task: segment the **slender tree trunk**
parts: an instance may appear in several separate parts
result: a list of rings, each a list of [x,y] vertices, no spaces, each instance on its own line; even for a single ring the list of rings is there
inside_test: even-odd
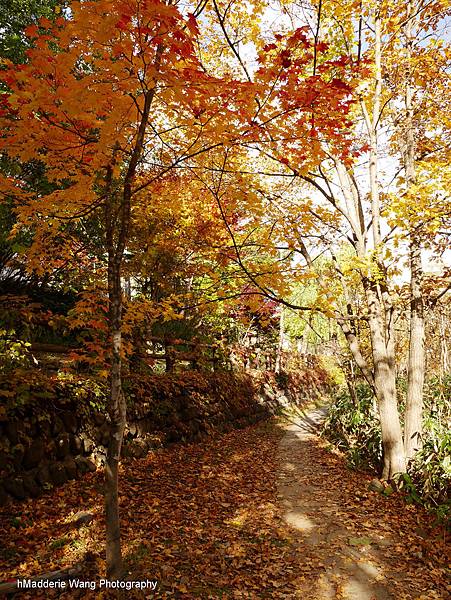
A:
[[[424,306],[422,294],[422,276],[421,243],[415,232],[411,230],[410,235],[410,331],[408,365],[408,380],[405,419],[405,430],[404,441],[407,460],[411,459],[421,446],[424,377],[425,377],[424,320]],[[413,22],[411,15],[413,11],[413,3],[408,1],[406,23],[404,30],[406,39],[407,59],[407,68],[405,106],[406,113],[405,124],[405,145],[404,156],[407,191],[414,185],[416,176],[415,171],[415,143],[413,117],[413,93],[412,76],[410,72],[410,64],[413,40],[412,36]]]
[[[355,376],[354,371],[353,361],[352,357],[349,361],[349,370],[347,374],[346,370],[343,365],[343,370],[345,374],[347,387],[352,401],[354,406],[357,407],[359,402],[355,388]]]
[[[121,450],[126,421],[126,402],[122,387],[122,297],[121,272],[124,253],[129,235],[131,210],[132,186],[143,150],[145,135],[156,86],[146,92],[135,142],[123,183],[122,194],[113,193],[113,175],[117,149],[113,149],[113,157],[106,174],[106,194],[104,218],[106,233],[106,244],[108,251],[109,332],[111,340],[110,395],[109,403],[110,435],[105,470],[106,559],[107,578],[111,580],[120,579],[123,573],[119,511],[118,473]],[[159,45],[156,52],[155,67],[159,68],[163,47]]]
[[[381,113],[382,75],[382,40],[381,1],[374,5],[374,90],[372,100],[372,110],[370,114],[362,98],[361,107],[370,141],[369,162],[369,178],[371,209],[371,220],[373,239],[373,260],[374,272],[361,280],[364,286],[368,307],[368,320],[372,345],[375,390],[378,403],[383,449],[383,467],[382,478],[391,479],[396,473],[405,472],[405,458],[403,440],[396,395],[394,353],[393,328],[391,319],[392,315],[389,293],[384,280],[386,274],[380,255],[382,243],[381,234],[381,203],[378,178],[378,130]]]
[[[440,376],[443,377],[449,370],[449,355],[447,342],[445,316],[441,312],[439,319],[440,345],[440,353],[441,357],[440,362]]]
[[[353,328],[344,318],[337,316],[336,319],[342,330],[345,337],[354,360],[368,383],[372,389],[375,389],[375,383],[373,374],[360,350],[360,344]]]
[[[120,262],[114,254],[109,256],[108,280],[110,330],[112,349],[110,376],[110,404],[109,408],[110,426],[110,434],[105,471],[105,502],[106,524],[106,552],[107,578],[111,580],[120,579],[123,574],[123,567],[121,545],[118,492],[118,470],[122,443],[126,420],[126,403],[122,388],[122,380],[121,376],[122,364],[121,354],[122,346],[121,329],[122,295],[120,271]]]
[[[122,206],[120,223],[114,216],[116,205],[119,199],[114,196],[113,187],[113,172],[116,154],[114,150],[111,164],[107,167],[106,184],[106,198],[104,212],[106,243],[108,254],[108,283],[110,354],[109,389],[109,401],[108,410],[110,421],[110,428],[105,469],[105,507],[106,529],[106,559],[107,577],[111,580],[120,579],[123,574],[119,511],[118,488],[118,472],[122,441],[126,420],[126,404],[122,389],[122,301],[121,270],[123,254],[128,231],[127,207]]]
[[[279,330],[279,336],[277,349],[276,356],[275,369],[275,373],[278,374],[282,371],[283,366],[282,362],[284,339],[284,306],[280,305]]]
[[[410,331],[408,366],[408,380],[405,419],[405,448],[407,460],[411,459],[421,447],[422,419],[423,415],[423,392],[425,372],[424,325],[424,310],[421,286],[422,267],[421,262],[421,250],[412,238],[410,248],[410,260],[411,274]]]

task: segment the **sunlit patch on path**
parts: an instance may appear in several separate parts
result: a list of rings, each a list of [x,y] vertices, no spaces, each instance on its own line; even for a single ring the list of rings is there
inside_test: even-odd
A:
[[[327,450],[316,434],[325,413],[325,409],[316,409],[307,414],[300,412],[289,419],[279,447],[278,491],[284,519],[295,535],[300,549],[299,568],[303,569],[310,564],[314,565],[296,591],[299,597],[316,599],[342,598],[348,600],[376,600],[424,598],[446,598],[444,571],[431,576],[430,562],[433,558],[418,560],[420,548],[425,548],[425,539],[414,533],[416,527],[409,508],[395,499],[388,500],[368,491],[365,477],[347,470],[341,458]]]
[[[321,412],[287,424],[269,422],[228,433],[200,444],[176,445],[121,466],[121,514],[125,556],[130,580],[159,580],[156,593],[126,592],[125,598],[234,599],[318,599],[341,598],[349,600],[415,599],[430,600],[447,598],[444,580],[444,543],[432,538],[425,516],[395,497],[383,498],[367,490],[368,477],[347,470],[341,457],[329,452],[314,434]],[[97,473],[50,492],[42,498],[3,508],[0,513],[1,579],[38,574],[80,563],[83,577],[98,580],[104,572],[103,548],[102,473]],[[102,598],[98,591],[84,590],[79,592],[22,594],[19,598]],[[74,513],[88,509],[93,515],[93,520],[75,529],[71,524]],[[421,526],[424,537],[414,531]]]

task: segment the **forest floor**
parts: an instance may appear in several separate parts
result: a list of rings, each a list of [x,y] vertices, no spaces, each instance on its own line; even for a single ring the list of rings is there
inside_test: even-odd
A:
[[[239,599],[277,599],[418,600],[450,598],[450,588],[446,586],[447,560],[444,533],[423,510],[408,504],[397,494],[386,497],[369,490],[370,475],[349,471],[344,459],[315,434],[324,412],[318,409],[223,434],[201,444],[175,445],[121,466],[121,507],[123,546],[129,581],[158,580],[157,591],[124,591],[124,598]],[[113,598],[99,586],[105,567],[103,555],[104,534],[101,473],[95,473],[51,491],[39,498],[0,509],[0,580],[24,578],[78,564],[80,581],[96,582],[96,589],[20,592],[19,598]],[[72,517],[82,509],[94,513],[92,522],[75,528]]]

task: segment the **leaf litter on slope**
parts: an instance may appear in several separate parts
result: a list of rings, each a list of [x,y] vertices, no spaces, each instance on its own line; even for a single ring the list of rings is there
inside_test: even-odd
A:
[[[418,599],[424,590],[428,598],[445,598],[444,567],[444,546],[433,537],[415,537],[414,531],[419,525],[433,536],[427,516],[423,512],[405,506],[399,497],[383,498],[367,491],[368,476],[347,471],[341,457],[329,452],[317,438],[313,438],[300,454],[291,456],[301,476],[292,485],[316,485],[310,518],[315,520],[315,513],[333,499],[333,509],[321,515],[326,533],[330,529],[327,544],[312,544],[284,520],[285,511],[278,487],[278,451],[284,431],[275,420],[223,434],[202,443],[172,446],[151,454],[145,458],[124,463],[121,468],[121,516],[124,553],[130,580],[157,579],[160,585],[151,598],[326,598],[332,588],[336,598],[343,597],[343,580],[331,570],[331,547],[334,543],[334,526],[346,529],[348,545],[359,560],[361,553],[372,547],[365,543],[351,544],[349,540],[376,539],[381,531],[390,536],[390,545],[383,548],[386,558],[386,583],[395,595],[399,592],[397,576],[401,572],[417,581]],[[102,473],[95,473],[56,489],[41,497],[1,509],[0,535],[3,541],[1,578],[27,577],[81,563],[83,578],[100,579],[105,569],[103,553],[104,539]],[[92,511],[96,517],[91,524],[75,529],[69,525],[70,519],[81,508]],[[63,592],[59,597],[101,598],[99,591]],[[34,590],[30,598],[51,597],[52,592],[41,595]],[[350,518],[351,513],[359,515],[358,520]],[[143,592],[136,592],[136,597],[144,598]],[[338,548],[335,561],[341,561]]]

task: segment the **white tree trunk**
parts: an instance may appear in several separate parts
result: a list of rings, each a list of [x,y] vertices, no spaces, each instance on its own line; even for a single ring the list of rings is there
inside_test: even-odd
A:
[[[422,278],[421,241],[413,228],[410,233],[410,316],[409,346],[408,367],[408,381],[405,416],[405,430],[404,441],[407,460],[411,459],[421,446],[424,376],[425,378],[424,319],[424,305],[422,293]],[[407,67],[405,101],[405,141],[404,156],[407,193],[415,183],[415,141],[413,117],[413,86],[410,61],[411,61],[413,40],[412,34],[413,28],[413,2],[409,1],[407,6],[406,23],[404,27],[407,53]]]
[[[396,474],[405,472],[406,468],[402,434],[397,401],[394,363],[391,354],[391,344],[388,340],[391,333],[388,329],[387,321],[383,304],[378,297],[376,291],[370,287],[367,290],[369,314],[369,321],[374,369],[374,383],[378,406],[381,428],[383,451],[383,467],[382,478],[387,480],[392,478]]]

